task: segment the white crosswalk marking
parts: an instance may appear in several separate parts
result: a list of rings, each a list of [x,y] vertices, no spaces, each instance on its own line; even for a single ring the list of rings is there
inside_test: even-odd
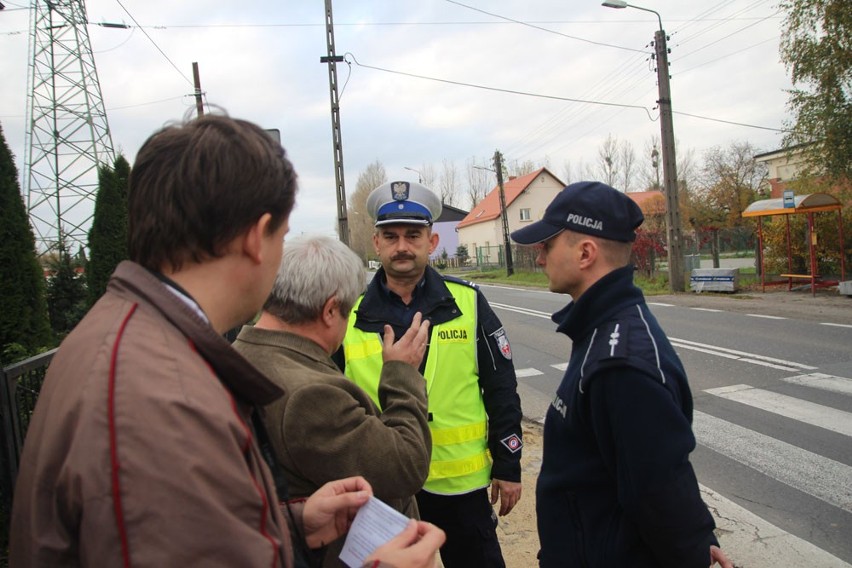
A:
[[[812,374],[799,375],[780,379],[789,383],[803,385],[824,390],[848,395],[852,395],[852,379],[834,376],[821,373],[810,373]]]
[[[722,496],[711,489],[702,485],[701,490],[702,498],[713,513],[717,524],[717,530],[723,535],[721,539],[722,548],[728,551],[737,566],[747,566],[751,568],[801,567],[814,568],[852,568],[849,564],[814,545],[781,529]]]
[[[793,419],[852,437],[852,414],[839,410],[792,397],[744,385],[733,385],[729,386],[704,390],[708,393]]]
[[[783,483],[844,510],[852,513],[852,467],[843,464],[776,439],[699,411],[694,412],[693,430],[699,443],[717,452]]]
[[[528,377],[541,375],[545,374],[543,372],[537,369],[533,368],[525,368],[523,369],[516,369],[515,374],[516,372],[516,377]]]
[[[670,337],[671,344],[678,348],[694,350],[726,358],[735,359],[745,362],[756,364],[787,371],[812,370],[817,369],[815,367],[796,362],[728,348],[696,342],[674,337]]]

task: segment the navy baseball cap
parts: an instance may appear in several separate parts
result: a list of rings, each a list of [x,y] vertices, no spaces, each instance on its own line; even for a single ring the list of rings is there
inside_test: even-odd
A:
[[[548,240],[566,229],[614,241],[631,242],[635,240],[635,229],[640,226],[644,219],[643,213],[637,204],[625,194],[601,182],[586,181],[568,185],[559,193],[547,207],[541,220],[511,233],[511,238],[516,242],[523,245],[532,245]]]
[[[430,225],[441,216],[442,208],[441,199],[429,189],[418,183],[403,181],[392,181],[376,188],[367,196],[366,207],[368,213],[375,222],[375,226],[400,223],[405,224]]]

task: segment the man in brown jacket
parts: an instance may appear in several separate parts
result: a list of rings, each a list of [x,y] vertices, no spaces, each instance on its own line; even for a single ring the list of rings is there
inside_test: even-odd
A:
[[[293,567],[293,548],[271,475],[258,450],[252,408],[279,398],[282,392],[229,346],[220,334],[252,318],[269,293],[279,264],[297,187],[295,173],[282,148],[255,124],[222,116],[210,115],[156,132],[140,149],[129,180],[129,260],[118,266],[105,293],[63,343],[49,368],[26,438],[14,498],[9,557],[13,566],[192,566]],[[340,535],[352,514],[372,493],[361,477],[328,484],[294,512],[299,534],[315,547]],[[407,529],[410,542],[422,534],[421,544],[441,537],[420,526]]]
[[[288,241],[273,289],[255,326],[244,326],[233,346],[285,392],[283,396],[267,407],[265,420],[275,452],[282,465],[292,497],[310,496],[322,485],[338,477],[361,475],[371,484],[375,496],[409,517],[418,517],[415,496],[428,476],[431,451],[431,435],[428,425],[425,381],[417,370],[425,350],[429,324],[418,317],[399,342],[394,343],[393,331],[385,335],[379,395],[384,410],[380,410],[367,393],[344,376],[330,356],[338,349],[347,330],[348,315],[366,284],[362,261],[342,242],[326,236],[310,236]],[[331,544],[325,556],[324,566],[344,566],[338,558],[343,539]]]

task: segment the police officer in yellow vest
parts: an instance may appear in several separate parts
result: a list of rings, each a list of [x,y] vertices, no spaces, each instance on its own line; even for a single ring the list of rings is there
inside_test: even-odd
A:
[[[427,188],[414,182],[394,181],[373,189],[367,200],[367,211],[375,221],[374,246],[382,266],[352,311],[343,345],[344,373],[376,399],[382,362],[381,337],[385,324],[391,324],[397,337],[401,337],[417,311],[431,321],[429,345],[420,370],[426,380],[429,416],[433,444],[430,471],[424,488],[416,495],[421,517],[445,530],[447,539],[440,555],[446,568],[499,567],[505,566],[496,533],[497,517],[492,506],[499,502],[499,515],[508,514],[521,496],[520,460],[522,444],[521,411],[510,345],[501,323],[478,288],[469,282],[440,274],[428,265],[429,255],[438,247],[439,236],[432,232],[432,222],[441,216],[441,200]]]

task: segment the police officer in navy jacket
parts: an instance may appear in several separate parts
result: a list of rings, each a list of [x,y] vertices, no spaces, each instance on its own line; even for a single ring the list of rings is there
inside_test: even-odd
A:
[[[514,242],[538,248],[537,262],[547,274],[551,291],[570,294],[572,302],[551,317],[560,331],[571,338],[573,346],[567,370],[546,416],[542,467],[537,484],[536,505],[541,567],[636,567],[705,568],[718,562],[723,568],[733,568],[714,537],[714,521],[702,499],[689,456],[696,443],[691,427],[693,404],[687,378],[681,362],[632,279],[631,251],[636,229],[644,220],[640,208],[626,195],[600,182],[582,182],[569,185],[552,200],[541,220],[511,234]]]

